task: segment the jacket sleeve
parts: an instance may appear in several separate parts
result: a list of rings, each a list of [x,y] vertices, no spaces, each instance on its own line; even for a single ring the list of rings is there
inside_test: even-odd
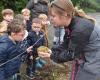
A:
[[[89,38],[93,30],[93,25],[92,28],[87,27],[83,26],[85,28],[79,27],[81,28],[76,29],[72,32],[71,39],[69,43],[68,49],[66,49],[62,48],[65,50],[61,50],[61,47],[55,48],[57,49],[53,48],[52,50],[51,59],[55,61],[56,62],[60,62],[58,63],[62,62],[66,62],[72,60],[77,57],[79,57],[80,54],[84,53],[83,50],[84,52],[84,47],[85,47],[89,40]]]
[[[4,65],[1,64],[4,63],[6,61],[7,57],[5,53],[5,48],[4,48],[1,46],[5,46],[0,44],[0,80],[6,80],[5,77],[5,69]]]
[[[30,0],[26,6],[26,8],[31,9],[34,7],[34,0]]]
[[[73,59],[73,52],[69,51],[65,49],[62,49],[64,48],[60,45],[61,46],[58,46],[54,47],[56,46],[52,47],[51,51],[52,49],[52,53],[50,57],[54,62],[60,63],[70,61],[74,60]]]

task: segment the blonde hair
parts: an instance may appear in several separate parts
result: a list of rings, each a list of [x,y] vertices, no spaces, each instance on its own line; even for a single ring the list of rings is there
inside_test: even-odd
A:
[[[43,20],[47,20],[47,18],[48,18],[46,14],[40,14],[38,17],[38,18]]]
[[[3,22],[1,22],[0,25],[0,36],[7,32],[7,25]]]
[[[73,15],[76,15],[90,20],[95,23],[95,19],[85,13],[82,9],[78,9],[78,7],[75,7],[75,14]]]
[[[42,22],[43,20],[47,20],[48,18],[46,14],[41,14],[37,17],[41,20],[42,28],[41,30],[45,33],[46,41],[47,44],[46,44],[48,47],[48,25],[47,24],[43,25]]]
[[[14,13],[12,9],[5,9],[3,10],[2,11],[2,16],[4,16],[8,14],[13,15],[14,15]]]
[[[96,21],[91,17],[86,14],[82,9],[78,10],[80,9],[74,7],[72,1],[70,0],[56,0],[52,2],[50,8],[54,9],[56,13],[60,14],[61,15],[65,13],[63,12],[67,12],[67,15],[71,17],[75,16],[79,16],[90,20],[94,22]]]
[[[22,9],[21,13],[24,14],[22,13],[26,13],[30,14],[30,10],[26,8],[24,8],[25,9]]]

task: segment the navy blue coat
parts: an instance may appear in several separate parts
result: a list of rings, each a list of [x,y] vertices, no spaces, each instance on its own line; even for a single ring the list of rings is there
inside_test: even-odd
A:
[[[26,27],[27,25],[26,29],[28,32],[32,30],[31,24],[32,26],[32,21],[31,20],[27,20],[26,23]]]
[[[44,33],[41,30],[38,35],[36,33],[35,31],[30,31],[28,37],[27,38],[28,44],[31,46],[34,45],[33,47],[32,53],[33,53],[33,55],[37,55],[37,48],[41,46],[45,46],[46,45],[46,41],[44,36]],[[39,40],[39,41],[38,40]],[[36,44],[35,44],[36,43]],[[35,45],[34,44],[35,44]]]
[[[13,41],[9,39],[8,35],[7,34],[5,35],[0,37],[0,80],[4,80],[9,77],[10,77],[16,73],[20,71],[19,70],[21,62],[21,58],[22,57],[17,55],[21,54],[24,50],[25,52],[25,49],[22,49],[20,44],[17,44],[13,42]],[[11,60],[11,61],[1,66],[1,64],[6,62],[6,61],[10,60]],[[16,55],[17,56],[18,56],[17,58]],[[16,58],[14,58],[15,56]]]

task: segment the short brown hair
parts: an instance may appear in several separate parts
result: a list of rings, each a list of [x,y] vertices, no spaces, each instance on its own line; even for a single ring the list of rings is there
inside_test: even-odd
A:
[[[41,24],[41,20],[38,18],[34,18],[32,21],[32,23],[36,23]]]
[[[19,32],[23,29],[25,28],[25,24],[20,20],[19,19],[15,19],[10,23],[8,24],[7,31],[8,35],[11,35],[12,31],[14,33],[18,33]]]
[[[14,13],[12,9],[6,9],[2,10],[2,16],[4,16],[8,14],[14,15]]]

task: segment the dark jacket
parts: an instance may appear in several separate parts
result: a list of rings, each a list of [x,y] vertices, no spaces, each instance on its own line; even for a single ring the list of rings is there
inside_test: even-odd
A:
[[[53,54],[51,55],[51,59],[57,62],[68,62],[66,61],[74,60],[74,68],[73,68],[71,80],[99,80],[100,78],[100,27],[96,26],[92,23],[92,21],[82,18],[78,17],[74,17],[71,22],[71,24],[66,28],[70,30],[70,32],[68,35],[68,30],[64,30],[66,31],[65,33],[64,42],[62,46],[52,48]],[[69,35],[70,33],[70,37]]]
[[[31,28],[32,24],[32,21],[31,20],[27,20],[26,23],[26,29],[28,32],[32,30],[32,26]]]
[[[32,18],[35,18],[39,16],[39,14],[43,13],[44,14],[48,15],[48,3],[44,1],[40,0],[36,3],[34,3],[34,0],[30,0],[26,6],[27,8],[31,10],[32,14]]]
[[[20,44],[17,44],[10,40],[7,34],[5,35],[0,37],[0,66],[1,64],[6,62],[8,63],[1,66],[0,67],[0,80],[4,80],[9,77],[10,77],[16,73],[20,71],[19,70],[21,62],[21,56],[17,56],[26,50],[19,47],[21,47]],[[10,61],[8,60],[12,60]],[[8,62],[7,61],[8,61],[10,62]]]
[[[33,48],[32,51],[33,55],[37,55],[37,48],[41,46],[45,46],[46,42],[44,36],[44,34],[41,30],[38,35],[37,35],[35,31],[30,31],[28,36],[27,39],[29,45],[32,46],[33,44]],[[34,44],[35,44],[35,45],[34,46]]]

